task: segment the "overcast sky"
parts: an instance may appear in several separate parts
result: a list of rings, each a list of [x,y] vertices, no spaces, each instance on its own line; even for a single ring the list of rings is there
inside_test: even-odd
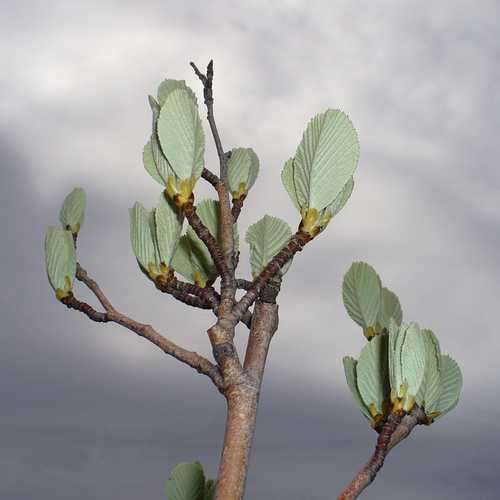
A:
[[[139,271],[129,245],[128,209],[137,199],[151,208],[160,190],[142,169],[141,152],[151,130],[147,97],[164,78],[184,79],[200,94],[200,87],[189,66],[190,59],[202,66],[214,58],[216,113],[224,147],[253,147],[261,161],[261,174],[241,216],[240,233],[266,213],[281,217],[295,227],[299,219],[278,178],[284,161],[294,153],[308,119],[328,107],[346,110],[358,130],[362,150],[354,194],[337,220],[293,262],[280,295],[280,329],[273,342],[263,390],[247,491],[247,499],[333,499],[370,455],[376,439],[348,394],[341,363],[343,355],[358,355],[364,338],[342,309],[341,278],[353,260],[368,260],[401,299],[406,319],[435,330],[443,349],[458,361],[465,377],[461,403],[453,412],[429,428],[420,427],[389,456],[382,472],[364,496],[374,499],[498,499],[500,417],[498,351],[500,228],[498,159],[500,155],[500,4],[495,1],[434,1],[224,2],[112,1],[2,1],[0,5],[0,179],[2,347],[0,351],[0,498],[7,500],[108,500],[165,499],[164,484],[176,462],[200,459],[210,477],[216,474],[224,424],[224,401],[207,380],[119,326],[96,324],[58,304],[46,280],[41,247],[46,226],[56,223],[61,201],[75,185],[87,189],[88,210],[79,245],[79,258],[120,310],[151,324],[179,343],[210,356],[206,330],[214,320],[209,313],[194,311],[157,292]],[[206,163],[216,170],[214,147],[209,143]],[[248,272],[248,251],[242,249],[242,275]]]

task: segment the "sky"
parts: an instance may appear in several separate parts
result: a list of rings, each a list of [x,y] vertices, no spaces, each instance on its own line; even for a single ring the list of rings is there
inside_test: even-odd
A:
[[[451,354],[463,369],[464,385],[459,407],[432,426],[418,428],[392,452],[365,497],[373,499],[498,499],[500,418],[497,315],[500,293],[499,127],[500,123],[500,4],[495,1],[398,1],[169,2],[16,0],[0,3],[0,222],[2,230],[0,308],[3,341],[0,353],[0,498],[8,500],[105,500],[165,499],[164,485],[171,469],[180,461],[201,460],[209,477],[216,475],[224,427],[224,401],[206,378],[166,356],[150,344],[115,325],[96,324],[57,303],[45,276],[42,243],[47,226],[56,224],[62,198],[76,185],[87,190],[88,209],[79,244],[79,259],[121,312],[152,325],[175,341],[210,357],[206,330],[214,321],[208,312],[188,309],[155,289],[140,273],[130,247],[127,209],[137,200],[150,207],[156,204],[160,188],[142,169],[141,152],[151,130],[147,98],[164,78],[184,79],[201,97],[200,86],[188,63],[193,60],[201,67],[215,59],[215,112],[224,147],[252,147],[259,155],[261,171],[240,219],[240,233],[266,213],[286,219],[294,228],[299,219],[279,179],[284,161],[293,155],[309,118],[330,107],[347,111],[359,133],[361,154],[353,195],[336,221],[295,259],[279,294],[280,326],[272,344],[262,394],[245,498],[316,500],[335,497],[371,455],[376,438],[351,399],[344,378],[341,357],[359,354],[365,338],[343,310],[340,281],[352,261],[367,260],[400,298],[406,319],[436,332],[443,352]],[[217,169],[215,147],[207,140],[207,167]],[[241,277],[249,276],[248,249],[243,245]],[[236,333],[241,351],[247,334],[243,327]],[[200,186],[196,197],[214,196],[206,186]],[[91,300],[84,288],[76,287],[77,296]]]

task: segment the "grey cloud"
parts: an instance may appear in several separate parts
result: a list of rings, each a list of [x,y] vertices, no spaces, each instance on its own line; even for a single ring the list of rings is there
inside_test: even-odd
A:
[[[270,356],[248,486],[248,498],[324,498],[341,488],[368,457],[375,438],[347,396],[340,361],[344,354],[358,355],[364,339],[343,311],[340,294],[341,277],[353,259],[369,260],[401,298],[407,318],[434,328],[444,349],[458,359],[466,376],[463,397],[457,410],[431,428],[420,428],[391,455],[367,496],[373,498],[451,498],[495,498],[499,406],[487,396],[500,377],[491,355],[499,345],[492,316],[498,305],[498,141],[497,2],[485,2],[473,10],[467,2],[443,2],[431,8],[411,1],[406,9],[396,2],[322,5],[307,10],[299,1],[271,7],[263,1],[228,7],[221,4],[180,6],[154,2],[146,11],[135,2],[74,2],[64,6],[30,1],[12,4],[1,21],[3,79],[0,83],[0,218],[3,237],[0,252],[3,285],[0,292],[3,341],[0,357],[2,413],[2,498],[163,498],[163,482],[177,461],[200,458],[214,476],[222,436],[224,401],[204,380],[119,327],[97,325],[64,309],[52,298],[43,267],[42,242],[45,226],[56,223],[60,200],[76,184],[88,190],[89,210],[79,246],[80,258],[122,310],[154,325],[190,347],[210,356],[204,331],[213,319],[209,313],[194,314],[158,293],[140,275],[129,248],[127,209],[137,198],[152,206],[160,190],[142,171],[140,155],[151,122],[145,98],[165,75],[188,79],[193,86],[199,85],[186,63],[192,58],[201,65],[215,57],[217,114],[225,144],[254,146],[262,160],[261,176],[243,214],[241,231],[267,211],[296,224],[297,216],[278,182],[282,162],[293,154],[306,120],[322,107],[341,106],[349,111],[361,136],[362,154],[354,195],[337,221],[295,260],[280,297],[282,317]],[[209,149],[209,165],[215,165],[214,151]]]

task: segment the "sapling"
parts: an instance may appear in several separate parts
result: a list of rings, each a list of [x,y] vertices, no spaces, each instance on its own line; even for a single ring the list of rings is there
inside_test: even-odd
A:
[[[218,176],[204,164],[205,137],[196,96],[183,80],[162,80],[155,97],[149,96],[152,119],[152,131],[143,151],[144,169],[159,186],[158,198],[151,210],[136,202],[130,210],[130,242],[140,270],[157,289],[192,307],[211,310],[216,318],[207,330],[213,361],[177,344],[146,323],[139,322],[116,310],[99,285],[76,260],[77,241],[84,221],[85,193],[78,187],[65,198],[60,214],[61,227],[49,227],[45,240],[46,270],[57,299],[69,308],[79,311],[96,322],[115,322],[155,344],[159,349],[208,377],[227,402],[226,426],[217,480],[207,480],[199,462],[177,464],[166,484],[168,500],[242,500],[268,348],[279,324],[277,300],[284,274],[289,271],[293,258],[321,234],[337,216],[351,196],[359,154],[358,136],[347,114],[330,108],[312,117],[293,157],[285,161],[281,175],[282,183],[299,215],[295,232],[284,220],[267,214],[248,228],[243,239],[249,244],[251,277],[245,279],[237,274],[241,241],[237,221],[259,173],[259,160],[252,148],[236,147],[225,151],[215,122],[213,103],[213,62],[208,63],[206,74],[190,63],[202,83],[208,122],[220,162]],[[363,416],[378,434],[375,453],[338,498],[355,498],[373,481],[389,450],[407,436],[417,424],[430,424],[457,405],[462,381],[458,365],[448,355],[442,355],[436,335],[414,323],[402,323],[402,309],[396,295],[385,287],[372,267],[365,263],[353,263],[343,281],[343,300],[349,316],[360,326],[367,341],[358,358],[344,357],[343,364],[348,386]],[[100,311],[76,297],[75,279],[87,286],[101,305]],[[241,322],[250,330],[243,359],[234,344],[235,327]],[[215,199],[198,200],[194,190],[202,179],[215,189]]]

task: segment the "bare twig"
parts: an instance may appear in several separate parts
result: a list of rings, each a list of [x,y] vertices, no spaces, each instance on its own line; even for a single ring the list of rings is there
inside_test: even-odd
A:
[[[224,311],[228,311],[233,306],[236,287],[234,281],[234,273],[233,260],[234,252],[233,229],[233,221],[227,188],[227,157],[223,149],[220,137],[215,121],[213,106],[213,77],[214,73],[213,66],[213,60],[208,63],[206,75],[202,73],[193,62],[189,63],[202,83],[204,91],[204,101],[207,108],[207,119],[209,123],[219,159],[220,169],[220,178],[221,182],[217,185],[217,190],[219,198],[222,250],[225,259],[227,274],[221,271],[221,306]]]
[[[105,309],[106,312],[98,312],[89,305],[76,299],[72,294],[61,301],[69,308],[79,310],[92,320],[100,322],[113,322],[121,325],[153,343],[163,351],[191,367],[210,378],[219,390],[222,390],[223,384],[223,379],[218,367],[202,356],[193,351],[186,350],[160,334],[152,326],[140,323],[119,312],[112,306],[110,301],[102,291],[96,281],[89,277],[87,271],[78,264],[78,268],[76,277],[86,285],[94,294]]]
[[[235,224],[239,217],[244,201],[244,197],[242,197],[235,200],[233,200],[232,205],[231,214],[232,212],[233,221]]]
[[[262,289],[284,264],[292,258],[297,252],[301,251],[306,244],[313,238],[307,234],[297,231],[286,246],[281,249],[254,280],[243,297],[237,302],[233,308],[233,313],[236,319],[240,319],[242,315],[251,305],[255,301]]]
[[[196,212],[196,207],[191,203],[186,203],[183,207],[184,213],[189,223],[197,235],[203,242],[208,249],[218,271],[221,276],[222,280],[226,279],[227,280],[229,276],[229,272],[227,268],[227,264],[222,253],[222,251],[216,240],[200,219]]]
[[[403,417],[402,413],[399,412],[390,414],[379,435],[374,453],[368,462],[339,496],[337,500],[351,500],[357,498],[361,493],[375,478],[378,472],[383,465],[386,456],[389,450],[389,446],[391,438]]]
[[[202,172],[202,178],[206,180],[208,182],[215,188],[217,188],[217,186],[220,181],[220,180],[217,175],[216,175],[206,168],[204,168]]]
[[[239,278],[236,279],[236,284],[237,288],[245,290],[249,290],[252,287],[253,283],[254,282],[245,279]]]

